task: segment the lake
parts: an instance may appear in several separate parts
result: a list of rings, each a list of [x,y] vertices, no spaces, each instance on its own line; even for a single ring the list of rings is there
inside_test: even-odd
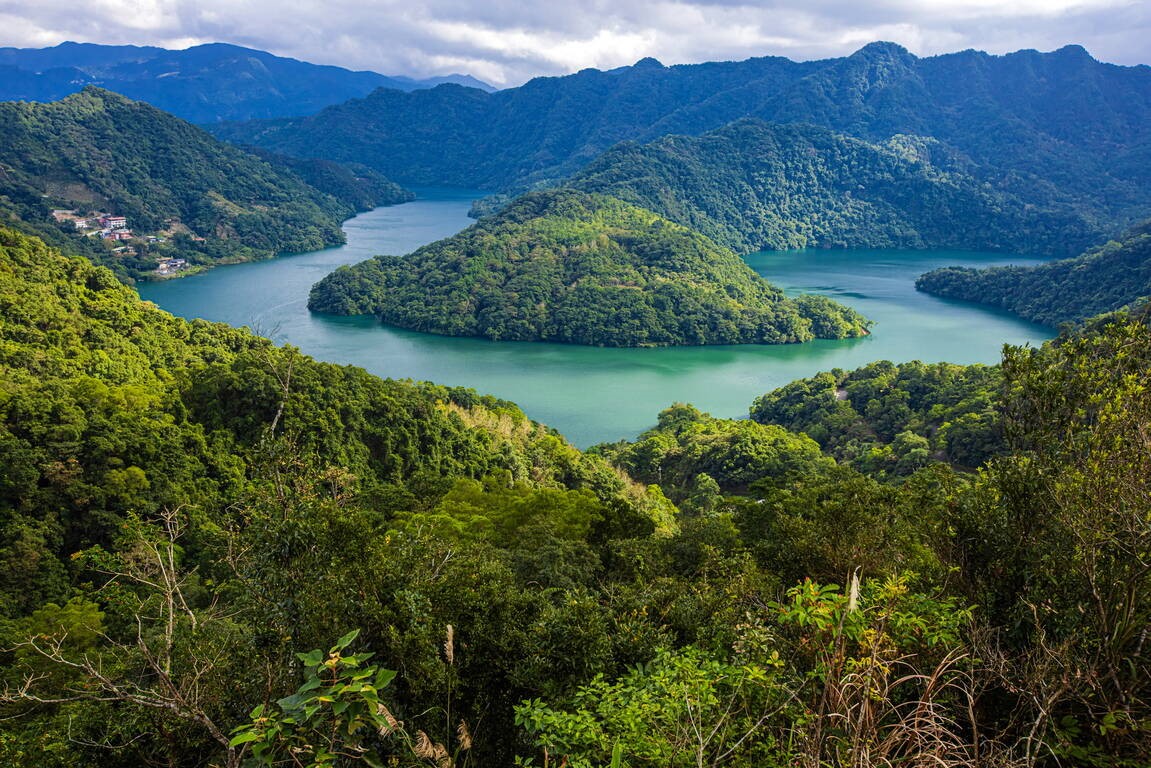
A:
[[[178,315],[246,326],[279,342],[292,344],[317,359],[360,366],[378,375],[465,386],[515,402],[531,417],[556,428],[578,447],[632,437],[653,425],[660,410],[675,402],[689,402],[719,417],[745,417],[754,397],[788,382],[834,368],[854,368],[875,360],[975,363],[998,363],[1003,343],[1036,345],[1053,336],[1054,330],[993,311],[916,292],[914,278],[927,270],[946,265],[982,266],[1039,263],[1039,259],[967,252],[835,251],[763,252],[745,258],[755,270],[790,293],[819,292],[851,306],[876,322],[869,338],[790,345],[614,349],[442,337],[383,327],[369,318],[336,318],[311,315],[305,307],[310,286],[340,265],[356,263],[379,253],[403,254],[471,225],[466,213],[478,192],[463,190],[420,190],[416,201],[365,213],[345,223],[348,241],[345,246],[261,262],[216,268],[200,275],[139,286],[141,296]]]

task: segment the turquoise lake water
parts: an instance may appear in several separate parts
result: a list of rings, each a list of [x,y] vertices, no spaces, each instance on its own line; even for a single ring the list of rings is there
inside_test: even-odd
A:
[[[871,336],[861,339],[775,346],[733,346],[643,349],[607,349],[552,344],[495,342],[434,336],[383,327],[370,318],[336,318],[313,315],[305,308],[309,287],[329,272],[379,253],[403,254],[469,226],[468,207],[480,193],[463,190],[419,190],[419,199],[403,205],[377,209],[345,222],[348,245],[256,263],[222,267],[188,278],[140,285],[141,296],[178,315],[247,326],[282,343],[290,343],[317,359],[360,366],[382,376],[465,386],[518,403],[530,417],[556,428],[578,446],[632,437],[654,424],[658,412],[674,402],[689,402],[719,417],[744,417],[755,397],[787,382],[833,368],[854,368],[877,359],[997,363],[1003,344],[1038,344],[1054,336],[1054,330],[979,307],[932,297],[914,290],[914,280],[920,273],[945,265],[987,266],[1010,263],[1039,263],[1038,259],[968,252],[834,251],[763,252],[745,258],[755,270],[790,293],[809,292],[829,295],[876,321]]]

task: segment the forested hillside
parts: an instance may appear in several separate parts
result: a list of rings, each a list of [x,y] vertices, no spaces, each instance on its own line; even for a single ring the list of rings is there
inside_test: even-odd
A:
[[[32,231],[45,234],[56,243],[95,258],[126,278],[155,275],[158,259],[179,256],[193,266],[267,258],[279,252],[310,250],[344,242],[340,223],[360,208],[408,199],[405,192],[373,172],[370,179],[357,178],[351,171],[328,170],[332,164],[294,162],[298,170],[334,194],[319,191],[282,163],[262,159],[218,141],[196,127],[149,106],[100,89],[91,88],[53,104],[0,103],[0,209]],[[95,219],[99,213],[124,217],[125,240],[112,239],[102,244]],[[87,238],[77,229],[75,220],[91,222]],[[63,210],[68,217],[57,222],[49,215],[53,209]]]
[[[566,77],[534,79],[523,86],[494,93],[450,86],[407,94],[384,90],[301,119],[220,126],[218,135],[295,155],[364,162],[403,183],[442,184],[497,190],[518,189],[570,175],[620,141],[651,141],[668,134],[698,135],[748,117],[779,123],[809,123],[880,144],[897,135],[933,138],[971,163],[970,174],[996,192],[1011,195],[1043,212],[1072,212],[1100,232],[1144,215],[1151,202],[1151,184],[1146,161],[1151,142],[1151,69],[1102,64],[1074,45],[1049,53],[1022,51],[1000,57],[971,51],[920,59],[891,43],[872,43],[848,57],[810,62],[774,58],[666,67],[651,59],[611,72],[588,70]]]
[[[474,541],[533,529],[538,543],[554,534],[557,559],[573,535],[596,538],[672,529],[669,504],[525,418],[514,405],[462,390],[381,380],[356,369],[327,365],[227,326],[179,320],[139,300],[107,271],[61,255],[28,238],[4,229],[0,243],[0,378],[4,383],[0,407],[0,549],[4,564],[0,593],[0,630],[5,650],[29,627],[75,631],[64,651],[98,651],[122,684],[139,693],[176,680],[160,697],[195,696],[164,712],[143,708],[113,719],[97,700],[46,709],[29,700],[6,713],[26,715],[23,727],[0,729],[0,763],[18,765],[35,754],[39,765],[127,765],[174,751],[206,759],[223,749],[193,715],[233,723],[262,697],[257,668],[279,656],[284,685],[295,676],[291,651],[331,640],[330,629],[349,620],[337,603],[312,616],[343,571],[359,581],[354,564],[382,545],[384,528],[403,528],[395,543],[412,575],[422,580],[418,541],[432,530]],[[144,649],[132,649],[132,610],[150,611],[146,584],[163,563],[133,558],[179,529],[179,555],[187,608],[174,649],[143,627]],[[121,757],[92,746],[90,764],[72,738],[109,727],[136,744]],[[147,681],[148,649],[173,653],[169,680]],[[22,664],[40,665],[26,649],[4,655],[6,686],[19,685]],[[476,573],[453,561],[452,579],[474,580]],[[398,589],[392,609],[402,613],[415,608]],[[201,664],[212,667],[212,685],[200,690]],[[127,572],[103,589],[110,568]],[[257,612],[239,618],[237,598]],[[398,648],[415,641],[414,635],[392,637]],[[317,576],[311,596],[302,575]],[[202,630],[186,623],[188,617],[204,619]],[[380,617],[379,639],[393,620]],[[217,596],[232,606],[218,614]],[[248,543],[229,537],[245,529]],[[496,569],[511,578],[510,561]],[[52,683],[72,687],[68,675]],[[424,626],[439,634],[442,622]],[[166,519],[175,529],[155,528]]]
[[[688,406],[672,406],[641,439],[582,454],[505,403],[464,390],[381,380],[358,370],[320,363],[239,330],[177,319],[137,299],[109,273],[6,229],[0,232],[0,449],[0,763],[55,768],[124,768],[148,764],[239,767],[328,760],[402,766],[549,764],[759,768],[899,762],[1023,766],[1147,764],[1151,657],[1142,637],[1151,619],[1147,485],[1151,344],[1145,316],[1104,317],[1039,349],[1008,349],[1001,369],[879,365],[768,396],[754,408],[808,425],[812,438],[775,425],[714,419]],[[816,440],[833,447],[839,389],[845,392],[849,430],[935,437],[969,413],[994,421],[996,457],[969,473],[917,454],[906,467],[838,464]]]
[[[868,323],[855,312],[820,296],[804,296],[793,300],[755,274],[735,254],[692,231],[614,198],[563,189],[529,194],[458,235],[424,247],[405,257],[382,256],[333,272],[313,288],[308,307],[316,312],[375,315],[384,323],[426,332],[520,341],[548,341],[613,346],[693,344],[784,343],[862,335]]]
[[[747,119],[697,137],[669,136],[648,144],[625,143],[605,152],[565,184],[578,189],[615,196],[697,230],[738,252],[828,247],[875,248],[967,248],[1053,254],[1073,253],[1091,241],[1094,226],[1073,211],[1038,211],[1018,199],[987,187],[971,175],[975,168],[936,140],[898,135],[878,145],[807,125],[781,125]]]
[[[1003,383],[999,368],[979,365],[925,364],[917,361],[896,365],[887,361],[878,361],[853,371],[835,370],[794,382],[759,397],[751,406],[751,418],[760,423],[778,425],[810,436],[827,452],[841,461],[875,475],[908,475],[934,461],[942,460],[960,467],[976,468],[1006,450],[998,404]]]
[[[1110,241],[1079,256],[1034,267],[1000,267],[980,270],[955,267],[938,269],[921,276],[915,284],[918,289],[937,295],[976,302],[1006,309],[1027,319],[1053,326],[1066,322],[1080,322],[1093,316],[1146,301],[1151,295],[1151,219],[1134,227],[1117,240]]]

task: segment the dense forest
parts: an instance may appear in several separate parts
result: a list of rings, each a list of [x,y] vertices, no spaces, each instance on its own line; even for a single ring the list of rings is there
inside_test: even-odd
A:
[[[740,253],[801,248],[966,248],[1062,255],[1077,253],[1098,238],[1094,226],[1073,211],[1043,212],[989,188],[970,175],[973,167],[935,140],[897,134],[880,146],[808,125],[782,125],[747,119],[697,137],[667,136],[649,144],[624,143],[604,153],[564,184],[578,189],[615,196],[697,230]]]
[[[1100,231],[1131,223],[1151,206],[1151,181],[1146,160],[1151,149],[1151,69],[1103,64],[1075,45],[1046,54],[1027,50],[999,57],[971,50],[920,59],[892,43],[873,43],[846,57],[802,63],[774,57],[666,67],[651,59],[609,72],[587,70],[565,77],[537,78],[520,87],[491,93],[456,86],[406,93],[384,89],[304,118],[217,126],[216,134],[242,144],[255,144],[286,154],[365,163],[399,182],[516,191],[569,176],[620,141],[650,142],[669,134],[699,135],[745,118],[817,125],[880,145],[897,135],[931,138],[969,163],[968,173],[998,194],[1008,195],[1043,212],[1070,213]]]
[[[954,267],[935,270],[920,277],[916,283],[917,289],[938,295],[982,303],[1008,310],[1029,320],[1054,326],[1067,322],[1079,322],[1096,315],[1144,302],[1151,294],[1151,219],[1132,228],[1118,239],[1107,242],[1077,257],[1053,262],[1034,267],[1000,267],[980,270]]]
[[[333,272],[312,288],[308,307],[316,312],[375,315],[384,323],[426,332],[514,341],[548,341],[610,346],[695,344],[785,343],[863,335],[868,322],[852,310],[818,295],[789,299],[750,269],[734,253],[699,234],[652,213],[606,196],[563,189],[526,194],[497,214],[448,239],[425,246],[405,257],[382,256]]]
[[[7,229],[0,236],[0,554],[0,634],[4,651],[0,763],[37,766],[530,765],[770,768],[774,766],[868,765],[1135,766],[1151,761],[1147,721],[1151,691],[1148,504],[1151,337],[1145,316],[1121,314],[1097,319],[1038,349],[1008,349],[998,368],[878,364],[853,372],[839,371],[769,393],[752,406],[756,420],[724,421],[677,404],[638,440],[581,453],[504,402],[463,390],[381,380],[355,369],[323,364],[234,328],[177,319],[137,299],[109,273]],[[979,439],[956,454],[951,430],[970,416]]]
[[[920,288],[1003,307],[1045,323],[1072,322],[1041,348],[1006,348],[998,366],[876,362],[851,371],[833,369],[762,394],[737,421],[673,403],[638,437],[581,451],[504,400],[460,388],[379,378],[219,324],[178,319],[141,300],[122,280],[154,270],[157,256],[181,254],[193,267],[339,243],[339,222],[356,209],[409,197],[388,179],[502,190],[511,201],[454,238],[336,271],[314,288],[309,306],[431,332],[607,345],[789,342],[866,334],[867,320],[822,296],[788,297],[753,273],[730,248],[926,244],[1070,253],[1151,208],[1151,69],[1104,66],[1076,47],[995,57],[972,51],[923,59],[880,42],[845,58],[799,63],[777,58],[671,67],[650,59],[609,73],[590,70],[495,93],[452,85],[408,93],[384,89],[308,118],[219,126],[219,135],[262,147],[255,153],[229,146],[153,107],[92,87],[53,104],[0,103],[0,352],[0,765],[58,768],[292,768],[530,766],[547,768],[1144,767],[1151,764],[1151,313],[1147,223],[1077,258],[1032,269],[941,270],[923,277]],[[289,73],[292,63],[221,45],[171,52],[79,47],[39,56],[83,54],[104,74],[176,68],[170,85],[217,120],[226,101],[244,102],[244,72]],[[137,232],[165,234],[120,253],[48,215],[56,207],[124,215]],[[0,68],[19,86],[63,85],[61,73],[25,78],[12,51],[0,50]]]
[[[205,132],[155,108],[100,89],[90,88],[56,103],[44,104],[16,102],[0,103],[0,210],[28,231],[44,235],[59,245],[93,258],[127,279],[155,273],[158,257],[179,256],[194,266],[267,258],[280,252],[311,250],[344,242],[340,223],[358,210],[409,199],[409,194],[372,171],[366,177],[331,163],[263,159],[218,141]],[[49,214],[53,208],[75,210],[81,216],[95,211],[127,217],[129,228],[141,237],[131,243],[131,253],[112,251],[125,242],[101,243],[96,237],[81,237],[70,221],[54,222]],[[163,236],[163,243],[145,241],[144,234]]]

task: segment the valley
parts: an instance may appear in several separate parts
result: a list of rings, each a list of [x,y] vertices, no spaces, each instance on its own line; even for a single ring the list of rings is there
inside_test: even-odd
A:
[[[517,57],[534,42],[524,30],[497,27],[498,3],[482,32],[435,17],[422,21],[453,40],[451,56],[422,59],[443,78],[394,80],[227,44],[192,44],[215,27],[174,19],[187,50],[90,44],[0,49],[0,75],[37,100],[0,103],[0,762],[15,768],[832,768],[1141,768],[1151,764],[1151,229],[1151,69],[1096,61],[1083,47],[922,55],[882,40],[823,59],[756,58],[665,66],[651,55],[625,66],[572,68],[495,92],[445,67],[478,62],[509,39]],[[417,15],[364,7],[336,13],[305,0],[280,13],[304,39],[347,17],[377,37],[404,23],[402,50],[364,49],[415,65]],[[544,36],[550,54],[575,57],[585,40]],[[341,34],[318,41],[337,59],[363,38]],[[722,3],[681,5],[722,17]],[[537,22],[565,15],[537,5]]]
[[[515,343],[443,337],[384,327],[371,317],[339,318],[308,313],[305,299],[312,284],[341,265],[357,263],[378,253],[406,253],[469,226],[468,207],[482,192],[419,188],[416,202],[373,210],[346,222],[347,245],[258,263],[231,266],[177,281],[140,285],[141,296],[180,316],[244,325],[324,361],[360,366],[380,376],[433,381],[465,386],[517,402],[532,418],[555,428],[580,447],[631,437],[654,424],[658,411],[675,402],[687,402],[724,419],[745,417],[752,399],[771,389],[830,368],[854,368],[877,359],[996,363],[1003,343],[1036,345],[1054,335],[1052,329],[1014,319],[999,312],[933,298],[913,289],[917,275],[942,265],[1039,264],[1036,258],[944,251],[797,251],[753,254],[745,259],[754,270],[791,292],[815,292],[835,299],[876,320],[875,332],[867,338],[764,347],[729,346],[650,349],[610,349],[561,344]]]

